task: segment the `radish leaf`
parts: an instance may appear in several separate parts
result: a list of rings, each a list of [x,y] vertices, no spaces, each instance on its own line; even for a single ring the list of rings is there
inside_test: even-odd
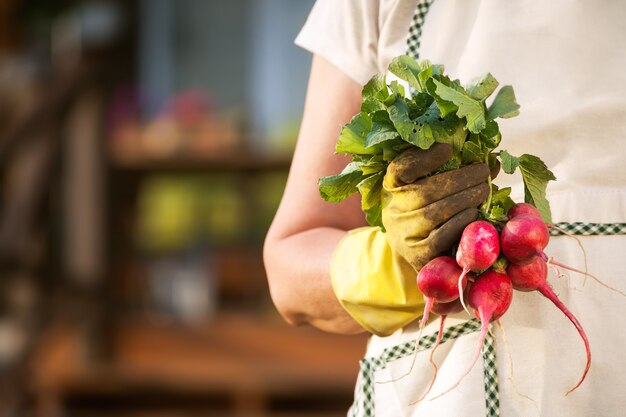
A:
[[[417,61],[406,55],[402,55],[392,60],[388,68],[390,72],[408,83],[413,88],[420,92],[423,88],[418,77],[421,70]]]
[[[436,86],[436,92],[441,99],[454,103],[458,108],[456,114],[460,117],[465,117],[467,122],[467,128],[470,132],[479,133],[486,125],[484,106],[480,101],[474,99],[464,92],[458,91],[451,87],[449,87],[434,78],[433,80]]]
[[[490,96],[494,92],[498,86],[498,81],[494,78],[492,74],[488,73],[482,77],[478,78],[474,80],[468,85],[467,90],[468,94],[473,98],[477,100],[484,100]]]
[[[384,101],[389,95],[385,74],[375,74],[365,85],[362,90],[362,97],[365,99],[376,99],[380,101]]]
[[[384,173],[380,172],[369,176],[365,178],[357,184],[358,191],[360,192],[362,197],[361,201],[363,210],[367,210],[372,208],[380,202],[380,193],[382,188],[382,184]]]
[[[496,148],[499,144],[501,139],[501,135],[499,129],[499,127],[496,121],[488,119],[485,127],[480,133],[480,139],[488,148],[492,150]]]
[[[546,197],[546,189],[549,181],[556,180],[555,176],[539,158],[533,155],[525,154],[519,157],[519,166],[521,171],[524,184],[525,202],[532,204],[538,209],[544,221],[548,223],[552,223],[551,214],[549,203]]]
[[[492,119],[499,118],[510,118],[518,115],[520,106],[516,101],[516,99],[513,88],[507,85],[502,87],[498,92],[493,102],[488,110],[488,117]]]
[[[466,163],[479,163],[483,161],[483,154],[482,150],[480,146],[474,142],[470,141],[466,141],[463,147],[462,156],[462,161]]]
[[[372,118],[372,124],[370,132],[367,135],[365,139],[365,147],[369,148],[377,144],[390,140],[396,139],[400,137],[398,132],[392,124],[386,111],[376,111]]]
[[[384,174],[384,172],[380,172],[363,179],[357,186],[357,187],[361,195],[361,206],[364,213],[369,224],[379,226],[384,229],[382,222],[382,211],[380,201],[380,196]]]
[[[365,112],[361,112],[353,117],[349,123],[343,126],[335,150],[337,153],[358,154],[371,154],[377,151],[374,149],[366,149],[366,138],[372,127],[372,121],[369,115]]]
[[[397,131],[405,141],[409,141],[410,136],[414,128],[414,124],[409,116],[409,108],[404,98],[398,95],[393,103],[387,109],[389,117]]]
[[[506,174],[513,174],[517,168],[519,164],[519,158],[513,156],[509,154],[505,149],[500,152],[500,157],[502,164],[502,168]]]
[[[349,163],[340,174],[321,178],[318,182],[318,187],[321,195],[326,201],[333,202],[340,202],[358,190],[357,185],[363,180],[363,174],[360,168],[360,163],[356,162]]]

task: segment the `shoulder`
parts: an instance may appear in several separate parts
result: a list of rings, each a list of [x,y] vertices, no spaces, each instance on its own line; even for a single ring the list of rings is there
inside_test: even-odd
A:
[[[409,26],[417,3],[416,0],[317,0],[304,26],[296,39],[296,44],[314,53],[324,57],[357,82],[363,84],[374,74],[385,70],[390,57],[403,53]]]

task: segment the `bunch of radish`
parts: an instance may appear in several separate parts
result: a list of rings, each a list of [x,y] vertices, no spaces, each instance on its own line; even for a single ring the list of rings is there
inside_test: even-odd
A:
[[[439,343],[446,315],[464,308],[469,312],[466,302],[472,310],[473,315],[481,321],[479,341],[476,351],[467,369],[457,382],[432,399],[440,397],[458,386],[462,380],[472,369],[478,358],[490,324],[504,315],[510,306],[514,291],[537,291],[556,305],[575,326],[584,343],[586,352],[586,364],[582,376],[575,386],[568,390],[567,394],[579,387],[585,378],[590,367],[591,357],[588,339],[580,323],[558,298],[547,282],[548,262],[554,263],[543,251],[549,240],[548,228],[535,207],[527,203],[518,203],[507,212],[507,222],[494,224],[485,220],[477,220],[466,227],[461,236],[455,258],[444,256],[433,259],[420,270],[417,277],[417,285],[427,301],[420,326],[422,330],[431,312],[441,315],[440,332],[434,350]],[[431,362],[435,367],[435,376],[422,400],[433,385],[437,369],[433,362],[431,352]],[[569,269],[566,265],[556,264]]]
[[[335,151],[352,157],[351,162],[339,173],[320,178],[318,184],[321,197],[330,202],[341,202],[357,191],[361,194],[361,206],[368,224],[385,229],[382,219],[382,200],[383,184],[388,168],[398,156],[413,148],[428,150],[436,143],[450,145],[452,157],[429,175],[434,175],[478,163],[485,163],[495,175],[489,177],[490,192],[486,201],[479,209],[482,219],[468,225],[459,241],[455,257],[447,256],[435,258],[419,271],[417,285],[426,298],[426,307],[420,325],[420,335],[431,312],[441,315],[440,333],[434,347],[439,345],[445,316],[455,311],[470,310],[482,322],[479,345],[470,366],[461,379],[470,372],[478,357],[490,322],[498,320],[509,308],[514,291],[537,291],[552,301],[575,325],[584,342],[587,353],[587,363],[581,379],[568,393],[580,386],[589,370],[591,356],[587,339],[579,322],[558,299],[546,281],[548,266],[574,270],[547,257],[543,251],[549,240],[548,226],[553,228],[549,203],[546,197],[548,183],[557,179],[540,158],[532,154],[513,155],[504,149],[497,150],[503,140],[499,125],[501,120],[517,116],[521,112],[512,85],[501,86],[491,73],[487,73],[465,84],[446,75],[444,66],[402,55],[391,60],[387,70],[397,78],[387,84],[386,72],[374,75],[362,89],[362,104],[360,110],[341,130]],[[515,204],[510,197],[511,188],[498,188],[492,181],[500,168],[507,174],[521,173],[524,189],[524,203]],[[626,295],[596,279],[603,286]]]

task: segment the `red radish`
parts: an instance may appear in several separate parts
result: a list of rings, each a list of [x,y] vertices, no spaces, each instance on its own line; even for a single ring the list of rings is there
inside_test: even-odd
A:
[[[531,204],[527,203],[517,203],[510,209],[507,214],[509,218],[513,218],[519,215],[525,214],[530,215],[541,218],[541,214],[537,208]]]
[[[460,239],[458,249],[456,255],[456,260],[459,266],[463,267],[463,274],[458,278],[457,289],[461,303],[466,311],[467,309],[464,302],[462,283],[468,272],[472,271],[477,272],[482,271],[492,266],[499,256],[500,250],[500,240],[497,229],[492,224],[483,220],[473,222],[466,226]]]
[[[507,274],[511,280],[514,289],[519,291],[526,292],[535,291],[547,284],[546,280],[547,278],[548,267],[546,262],[536,256],[530,263],[523,265],[513,264],[509,264],[506,269]]]
[[[424,294],[426,301],[424,312],[420,327],[424,326],[428,319],[429,314],[435,302],[446,303],[453,301],[459,297],[457,287],[459,285],[464,289],[467,282],[467,277],[460,278],[462,271],[453,258],[448,256],[440,256],[429,261],[425,266],[421,268],[417,276],[417,284],[420,291]],[[458,284],[459,279],[461,282]]]
[[[423,330],[433,307],[436,303],[449,303],[458,298],[457,283],[462,272],[461,268],[457,264],[454,258],[447,256],[441,256],[431,260],[421,268],[417,276],[417,286],[424,296],[426,301],[422,318],[419,324],[419,332],[417,338],[419,342]],[[387,381],[377,382],[379,384],[394,382],[399,380],[410,374],[414,366],[418,350],[416,347],[412,363],[408,371],[399,377]],[[463,289],[467,282],[467,277],[460,282]],[[437,307],[441,310],[442,306]]]
[[[474,315],[481,320],[481,328],[479,338],[479,342],[474,356],[468,368],[456,383],[446,390],[432,399],[437,398],[447,393],[457,387],[474,366],[479,356],[491,321],[498,320],[508,309],[511,303],[513,290],[511,281],[506,274],[490,269],[479,276],[471,286],[468,296],[469,302],[474,311]]]
[[[507,214],[510,219],[515,217],[519,215],[528,215],[536,217],[542,219],[541,215],[539,211],[534,205],[527,203],[517,203],[510,209]],[[564,235],[575,239],[577,243],[582,250],[585,261],[585,272],[587,269],[586,264],[587,266],[586,254],[585,250],[580,241],[577,237],[565,230],[553,224],[547,223],[545,224],[549,229],[553,229],[558,231]],[[588,273],[584,272],[585,276]]]
[[[547,246],[549,239],[549,233],[545,224],[541,218],[526,214],[520,214],[510,219],[504,226],[500,235],[502,251],[505,256],[510,262],[518,264],[523,264],[532,262],[533,258],[537,256],[547,259],[546,255],[542,251]]]
[[[579,387],[585,378],[590,367],[591,361],[591,353],[589,343],[586,335],[581,325],[575,317],[558,298],[546,281],[547,275],[547,267],[546,262],[539,258],[535,257],[531,263],[523,265],[510,264],[507,268],[507,272],[513,284],[513,288],[523,291],[538,291],[545,297],[554,303],[569,319],[573,323],[584,342],[587,356],[587,362],[582,376],[578,383],[572,388],[567,391],[566,395]]]
[[[457,281],[462,271],[454,258],[447,256],[440,256],[429,261],[425,266],[421,268],[417,276],[417,286],[424,295],[433,299],[440,303],[447,303],[453,301],[458,298],[457,285]]]
[[[527,203],[516,203],[507,213],[509,219],[513,218],[519,215],[528,215],[543,219],[539,211],[536,207],[531,204]],[[586,254],[583,246],[578,238],[569,232],[553,224],[547,223],[545,224],[549,229],[553,229],[558,231],[564,235],[576,239],[578,244],[581,248],[584,256],[585,256],[585,265],[586,263]]]
[[[510,209],[507,214],[510,219],[520,215],[528,215],[543,219],[539,211],[536,207],[531,204],[527,203],[517,203]],[[556,230],[569,237],[576,239],[576,240],[582,251],[585,258],[585,266],[586,264],[586,252],[579,239],[575,236],[567,231],[553,224],[547,223],[546,222],[546,226],[550,229]]]
[[[497,230],[492,224],[483,220],[470,223],[464,230],[460,239],[456,259],[458,265],[469,271],[481,271],[487,269],[496,261],[500,251],[500,247]]]
[[[538,209],[534,205],[527,203],[516,203],[507,213],[509,220],[520,215],[528,215],[543,219]],[[586,258],[586,253],[579,240],[575,236],[563,229],[558,227],[553,224],[546,223],[546,226],[550,229],[557,230],[563,234],[576,239],[583,252]]]
[[[519,215],[528,215],[543,219],[538,209],[534,205],[527,203],[516,203],[507,213],[508,218],[511,219]],[[581,244],[579,240],[572,234],[561,228],[553,224],[547,223],[546,222],[546,226],[550,229],[558,230],[560,232],[565,235],[573,238],[577,240],[579,245],[583,251],[583,255],[585,253],[584,249]]]
[[[431,310],[432,313],[442,316],[445,316],[451,314],[457,313],[463,310],[462,306],[458,298],[453,301],[444,303],[436,301],[433,304]],[[455,290],[456,292],[456,287]]]
[[[474,311],[474,315],[481,320],[482,324],[481,331],[482,327],[486,327],[489,322],[497,320],[508,310],[512,300],[512,284],[511,280],[506,273],[500,272],[490,269],[478,277],[471,287],[468,296],[469,302]]]
[[[626,293],[605,283],[598,278],[586,271],[586,254],[580,241],[576,239],[583,252],[585,260],[585,271],[580,270],[561,263],[547,256],[542,250],[547,246],[549,239],[548,227],[563,231],[567,235],[575,238],[574,236],[553,225],[546,225],[541,218],[531,214],[518,214],[511,218],[504,226],[501,233],[501,245],[502,251],[507,259],[511,262],[517,264],[526,264],[534,261],[537,256],[545,262],[556,267],[560,267],[570,271],[582,274],[593,279],[599,284],[608,289],[626,297]]]

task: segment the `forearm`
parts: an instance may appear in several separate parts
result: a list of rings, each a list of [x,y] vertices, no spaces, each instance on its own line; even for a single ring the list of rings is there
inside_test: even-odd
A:
[[[329,275],[329,267],[333,251],[337,244],[347,234],[343,230],[327,227],[320,227],[314,229],[306,230],[284,238],[266,242],[265,259],[272,298],[278,310],[289,323],[296,325],[308,324],[325,331],[336,333],[351,334],[363,332],[363,328],[352,319],[341,306],[334,295]],[[270,235],[267,239],[274,239]]]
[[[360,197],[355,195],[339,203],[327,203],[320,196],[316,181],[321,177],[335,174],[343,169],[350,159],[334,152],[341,125],[347,123],[360,109],[361,87],[323,58],[314,56],[302,123],[289,177],[281,203],[267,236],[264,250],[265,264],[273,300],[278,310],[288,322],[298,325],[309,324],[326,331],[341,333],[355,333],[363,330],[350,317],[338,302],[332,288],[330,277],[330,263],[333,251],[346,232],[364,224],[363,214],[360,209]]]

